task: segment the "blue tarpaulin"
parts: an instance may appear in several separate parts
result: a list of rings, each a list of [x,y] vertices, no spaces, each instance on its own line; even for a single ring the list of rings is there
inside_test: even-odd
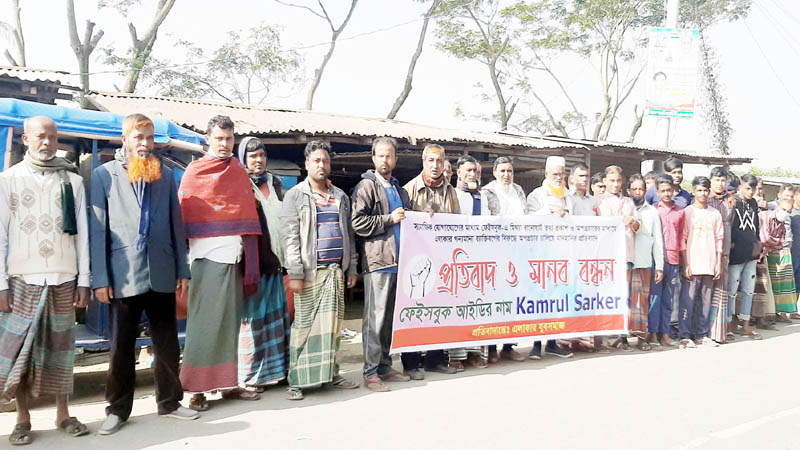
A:
[[[10,150],[9,147],[10,143],[8,138],[12,129],[9,127],[0,125],[0,172],[4,169],[5,156],[6,152]]]
[[[55,121],[59,131],[85,134],[98,139],[108,139],[119,138],[122,133],[122,123],[124,116],[108,112],[92,111],[54,105],[49,105],[9,98],[0,98],[0,127],[10,127],[21,128],[25,119],[34,116],[47,116]],[[177,125],[163,118],[151,118],[154,123],[156,143],[164,144],[168,143],[173,139],[200,145],[205,143],[204,137],[200,134]]]

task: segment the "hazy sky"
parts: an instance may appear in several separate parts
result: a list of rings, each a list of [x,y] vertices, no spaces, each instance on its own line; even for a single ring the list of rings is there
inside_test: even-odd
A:
[[[791,136],[800,113],[800,88],[795,80],[800,56],[800,2],[789,0],[755,0],[747,20],[715,26],[706,35],[720,57],[720,76],[733,129],[732,146],[734,154],[756,157],[758,166],[800,169],[800,155]],[[315,97],[314,110],[360,116],[385,117],[402,86],[419,31],[424,5],[408,0],[361,0],[334,53]],[[324,53],[330,33],[326,23],[302,10],[283,6],[269,0],[179,0],[161,30],[154,54],[161,59],[183,60],[171,44],[177,38],[189,40],[210,51],[225,41],[226,31],[243,30],[263,22],[283,27],[283,47],[296,48],[324,44],[301,50],[308,79]],[[454,115],[459,107],[467,113],[493,113],[494,103],[483,103],[477,83],[490,86],[486,68],[479,63],[456,60],[435,48],[435,35],[430,32],[415,75],[414,89],[397,119],[455,128],[494,130],[497,125]],[[21,0],[29,66],[77,72],[77,62],[69,44],[63,0]],[[581,109],[591,114],[598,108],[600,99],[595,66],[577,57],[563,57],[554,66]],[[97,11],[94,0],[76,0],[80,36],[86,19],[90,17],[105,34],[99,46],[125,48],[130,44],[125,19],[112,10]],[[708,136],[700,118],[677,120],[670,146],[675,149],[708,153]],[[642,82],[630,100],[621,109],[609,139],[626,141],[633,122],[633,106],[645,94]],[[294,91],[279,92],[269,105],[302,108],[306,86]],[[150,20],[156,0],[142,0],[143,6],[132,9],[130,18],[143,33]],[[99,74],[92,77],[92,89],[111,90],[122,83],[123,75]],[[646,118],[635,142],[656,146],[655,118]],[[557,91],[536,73],[530,78],[542,86],[544,99],[560,99]],[[340,21],[349,0],[326,0],[333,15]],[[0,0],[0,20],[8,20],[9,0]],[[98,61],[92,61],[91,72],[110,70]]]

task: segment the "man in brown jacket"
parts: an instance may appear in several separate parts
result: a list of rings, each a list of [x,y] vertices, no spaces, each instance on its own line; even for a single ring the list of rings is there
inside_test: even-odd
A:
[[[365,303],[363,322],[363,342],[365,387],[376,392],[385,392],[391,390],[383,381],[409,381],[411,377],[392,369],[392,361],[389,353],[392,336],[392,324],[396,291],[400,232],[400,223],[405,217],[405,209],[410,207],[410,201],[406,192],[392,175],[397,162],[396,150],[398,145],[393,138],[379,137],[374,140],[372,146],[372,159],[376,169],[364,172],[352,195],[352,226],[361,246],[362,267],[364,271]]]
[[[435,144],[429,144],[424,148],[422,156],[423,166],[422,173],[406,184],[404,188],[408,193],[413,211],[422,211],[430,214],[439,213],[460,214],[460,208],[455,189],[444,176],[445,151],[443,147]],[[419,380],[424,379],[425,370],[441,373],[452,374],[456,372],[455,368],[449,366],[443,350],[428,350],[426,354],[424,363],[425,369],[422,368],[422,354],[418,352],[402,353],[401,358],[405,371],[412,379]]]

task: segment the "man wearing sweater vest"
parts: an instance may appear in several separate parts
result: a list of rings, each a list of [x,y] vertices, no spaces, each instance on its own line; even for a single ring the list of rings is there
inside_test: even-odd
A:
[[[354,288],[357,278],[357,255],[351,219],[350,202],[345,193],[330,182],[330,145],[321,141],[310,141],[304,150],[307,178],[289,190],[284,198],[281,218],[287,229],[285,235],[285,263],[289,279],[288,287],[295,295],[295,315],[290,334],[290,354],[287,399],[292,400],[303,400],[303,389],[329,384],[337,388],[348,389],[357,388],[358,385],[340,375],[337,355],[345,311],[344,288]]]
[[[72,330],[75,319],[74,307],[86,307],[89,297],[89,247],[84,187],[73,163],[55,156],[58,146],[56,123],[46,117],[31,117],[24,122],[23,144],[28,148],[23,161],[0,174],[0,296],[0,397],[6,399],[17,398],[17,423],[9,437],[11,445],[29,444],[33,440],[29,410],[32,399],[44,395],[55,395],[57,407],[55,426],[73,437],[88,434],[87,427],[69,414],[68,397],[73,391],[74,338]]]
[[[112,330],[111,358],[106,389],[107,417],[99,431],[101,435],[113,434],[127,422],[133,407],[135,384],[135,346],[142,314],[146,313],[155,352],[154,374],[158,412],[163,417],[189,420],[198,418],[197,412],[181,407],[183,391],[179,378],[180,349],[177,334],[176,311],[176,292],[188,289],[189,272],[185,234],[172,169],[162,166],[159,158],[154,155],[154,126],[152,120],[141,114],[131,114],[122,121],[122,148],[118,149],[114,159],[93,170],[91,181],[91,209],[90,213],[92,286],[97,300],[109,305],[109,319]]]

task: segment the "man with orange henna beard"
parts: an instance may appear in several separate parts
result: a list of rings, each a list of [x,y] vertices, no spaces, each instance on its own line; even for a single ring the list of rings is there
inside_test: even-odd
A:
[[[106,389],[107,417],[99,430],[100,435],[114,434],[126,423],[132,411],[135,383],[135,345],[142,313],[146,313],[155,352],[154,375],[159,416],[185,420],[197,419],[198,413],[182,406],[183,390],[179,377],[180,350],[177,335],[176,312],[176,292],[188,290],[189,268],[187,262],[187,244],[172,170],[161,166],[159,158],[154,155],[154,127],[151,120],[140,114],[132,114],[123,120],[123,147],[116,152],[115,159],[95,169],[91,179],[90,238],[92,283],[96,300],[109,305],[109,319],[112,330],[111,358]]]

